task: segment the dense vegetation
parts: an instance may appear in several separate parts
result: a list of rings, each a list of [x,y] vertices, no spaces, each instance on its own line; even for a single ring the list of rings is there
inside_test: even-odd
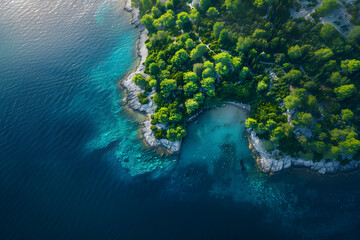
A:
[[[168,0],[166,4],[153,0],[141,0],[133,3],[140,7],[142,17],[141,21],[149,32],[149,39],[146,44],[149,51],[145,64],[148,78],[138,75],[133,80],[145,90],[139,98],[142,103],[147,103],[147,95],[155,88],[153,100],[157,106],[156,112],[152,117],[152,129],[157,139],[166,138],[172,141],[181,140],[186,134],[186,123],[188,118],[202,110],[219,102],[227,100],[251,104],[251,112],[245,126],[253,129],[265,142],[268,149],[276,148],[291,155],[315,160],[336,158],[344,162],[351,158],[358,159],[360,146],[358,132],[360,128],[359,107],[360,100],[358,91],[360,70],[360,27],[354,27],[347,36],[341,35],[331,23],[322,24],[318,18],[333,11],[340,5],[336,0],[324,0],[323,4],[312,14],[313,19],[291,19],[289,12],[290,8],[296,8],[299,3],[291,0],[256,0],[252,1],[240,0],[201,0],[201,4],[193,6],[182,0]],[[160,123],[166,124],[169,129],[162,129],[156,126]]]

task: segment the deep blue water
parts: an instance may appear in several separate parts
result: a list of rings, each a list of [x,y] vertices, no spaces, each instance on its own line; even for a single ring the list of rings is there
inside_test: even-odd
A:
[[[359,189],[360,176],[358,172],[328,176],[323,176],[301,169],[292,169],[270,176],[259,172],[254,159],[247,147],[247,140],[241,136],[244,127],[245,114],[230,106],[204,113],[196,123],[189,125],[189,137],[185,140],[180,157],[160,157],[144,146],[138,134],[139,125],[120,103],[124,96],[118,87],[118,81],[137,64],[135,49],[137,31],[129,23],[129,15],[122,10],[123,2],[116,0],[1,0],[0,8],[0,239],[250,239],[300,239],[305,238],[332,239],[360,239],[360,216]]]

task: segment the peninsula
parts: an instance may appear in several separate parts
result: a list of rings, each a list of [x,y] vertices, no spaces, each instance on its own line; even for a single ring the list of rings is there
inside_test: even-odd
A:
[[[359,166],[360,148],[358,133],[360,122],[359,96],[358,91],[360,67],[360,30],[357,7],[358,1],[339,2],[335,0],[311,1],[279,0],[256,0],[252,1],[230,0],[223,1],[207,0],[196,1],[172,0],[165,1],[136,0],[132,2],[128,1],[125,8],[133,14],[133,21],[140,29],[138,48],[140,62],[136,70],[122,82],[128,93],[127,100],[130,108],[148,113],[149,118],[144,122],[143,135],[148,145],[156,147],[161,146],[173,153],[180,151],[181,141],[186,135],[187,123],[205,109],[228,102],[236,103],[249,111],[249,117],[246,122],[247,131],[252,148],[258,156],[258,163],[262,170],[275,172],[292,165],[309,167],[321,173],[326,173],[352,169]]]

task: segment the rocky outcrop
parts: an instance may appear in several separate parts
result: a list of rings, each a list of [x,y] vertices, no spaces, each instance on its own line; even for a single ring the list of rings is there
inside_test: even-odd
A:
[[[148,32],[143,25],[135,23],[135,25],[139,27],[139,35],[137,41],[137,54],[139,58],[139,62],[135,70],[126,77],[121,83],[121,84],[126,90],[127,95],[125,99],[129,107],[135,110],[141,111],[149,114],[153,112],[155,108],[155,105],[149,96],[149,104],[141,104],[138,100],[137,94],[144,92],[140,87],[136,85],[132,79],[137,74],[142,74],[146,76],[144,73],[145,68],[144,64],[148,53],[145,43],[148,37]],[[132,22],[136,21],[139,17],[139,12],[137,8],[131,8],[131,1],[127,0],[125,6],[125,10],[136,14],[132,14]]]
[[[140,16],[139,9],[131,7],[131,1],[127,0],[124,9],[132,14],[132,18],[131,23],[139,28],[139,35],[137,43],[137,54],[139,58],[139,63],[134,71],[127,76],[120,84],[125,88],[127,96],[124,100],[131,109],[145,113],[149,116],[143,123],[145,127],[141,131],[145,141],[150,147],[162,147],[166,149],[171,153],[176,153],[180,151],[181,141],[174,142],[164,139],[160,140],[156,139],[151,128],[151,121],[150,116],[155,113],[156,104],[151,99],[155,92],[148,95],[149,103],[145,104],[141,104],[137,96],[140,93],[144,92],[140,87],[136,85],[132,79],[137,74],[143,74],[146,78],[146,74],[144,72],[145,68],[144,64],[148,53],[145,43],[148,37],[148,32],[145,28],[140,22],[139,18]],[[161,128],[166,129],[166,126],[157,126]]]
[[[330,161],[322,160],[315,162],[311,160],[306,160],[299,158],[292,158],[291,156],[285,155],[278,150],[274,150],[270,152],[265,150],[262,145],[262,140],[258,138],[253,130],[247,130],[252,150],[257,156],[257,162],[260,169],[265,172],[276,172],[281,170],[286,169],[292,166],[301,167],[306,167],[318,172],[321,174],[330,173],[335,173],[339,171],[347,171],[352,170],[359,167],[360,163],[356,161],[352,161],[348,164],[344,165],[340,165],[340,162],[334,160]]]
[[[181,141],[172,142],[166,139],[162,139],[160,140],[155,138],[155,137],[152,130],[151,129],[151,123],[150,114],[148,118],[143,122],[144,126],[141,130],[142,135],[148,145],[152,147],[162,147],[169,151],[171,153],[177,153],[180,151],[181,145]],[[157,125],[158,128],[162,128],[166,127],[166,125]]]
[[[133,8],[131,5],[131,0],[125,0],[125,3],[124,10],[132,14],[131,20],[130,22],[136,27],[140,25],[140,12],[138,8]]]

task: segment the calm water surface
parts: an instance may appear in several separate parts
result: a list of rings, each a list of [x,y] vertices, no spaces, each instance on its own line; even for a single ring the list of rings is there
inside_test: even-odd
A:
[[[269,176],[258,171],[253,158],[248,149],[248,142],[243,136],[245,113],[231,106],[216,109],[205,113],[194,123],[189,126],[189,136],[185,141],[179,157],[162,158],[145,148],[138,136],[139,126],[120,104],[124,96],[117,86],[118,80],[136,65],[135,47],[137,32],[129,23],[129,14],[123,11],[123,3],[118,0],[2,0],[0,6],[0,239],[215,239],[275,238],[280,239],[326,238],[359,239],[360,221],[359,184],[360,176],[357,172],[332,176],[323,176],[300,169],[293,169]]]

